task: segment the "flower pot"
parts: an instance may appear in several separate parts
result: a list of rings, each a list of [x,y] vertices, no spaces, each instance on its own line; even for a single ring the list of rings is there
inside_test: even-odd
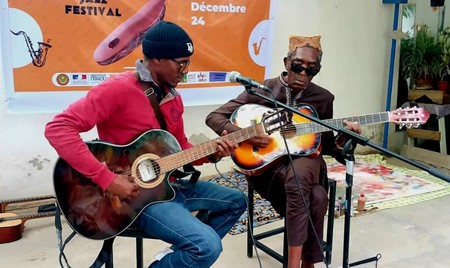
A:
[[[429,76],[424,76],[426,77],[420,76],[422,77],[417,77],[415,80],[415,89],[419,89],[424,90],[429,89],[433,89],[433,79]]]
[[[433,7],[440,6],[444,6],[445,0],[430,0],[430,6]]]
[[[449,83],[448,81],[438,81],[438,82],[437,86],[439,91],[445,91],[443,92],[447,91]]]

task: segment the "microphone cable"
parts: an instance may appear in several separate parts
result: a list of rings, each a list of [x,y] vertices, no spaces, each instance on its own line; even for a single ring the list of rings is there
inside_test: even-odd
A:
[[[289,164],[293,172],[293,173],[297,186],[302,198],[308,218],[310,224],[319,247],[323,255],[323,262],[327,268],[329,268],[328,264],[326,261],[326,259],[323,247],[323,241],[320,241],[320,240],[314,225],[310,214],[309,207],[306,206],[306,200],[300,185],[298,177],[293,164],[293,159],[290,152],[285,135],[285,129],[281,126],[280,132],[283,139],[289,160]],[[279,109],[279,105],[278,107],[277,101],[272,91],[270,91],[276,111],[280,110]],[[279,120],[281,123],[281,117],[279,113],[278,114]],[[304,256],[302,253],[302,260]],[[308,232],[308,229],[306,229],[306,232]],[[303,247],[304,243],[302,246],[303,251]],[[327,212],[330,213],[330,211]],[[310,206],[311,208],[311,203]]]

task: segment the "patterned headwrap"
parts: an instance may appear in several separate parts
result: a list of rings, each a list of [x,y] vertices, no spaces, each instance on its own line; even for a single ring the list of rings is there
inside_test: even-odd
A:
[[[294,51],[298,48],[305,47],[310,47],[315,48],[320,52],[322,52],[321,44],[320,42],[321,36],[319,35],[307,37],[303,36],[291,35],[289,38],[289,51]]]

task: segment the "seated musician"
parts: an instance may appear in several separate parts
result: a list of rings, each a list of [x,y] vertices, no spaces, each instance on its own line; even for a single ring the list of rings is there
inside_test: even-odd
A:
[[[316,157],[300,155],[292,155],[292,166],[287,156],[260,173],[247,176],[248,183],[265,198],[269,200],[275,209],[282,215],[286,217],[288,240],[288,268],[305,268],[314,267],[314,263],[324,261],[323,253],[317,241],[322,241],[324,218],[327,209],[326,176],[326,166],[322,155],[331,155],[342,161],[342,147],[346,140],[341,136],[335,138],[332,131],[321,133],[321,150],[320,155]],[[333,107],[334,95],[326,89],[311,82],[314,76],[318,74],[321,68],[322,49],[319,36],[305,37],[292,35],[289,39],[289,50],[287,56],[283,58],[286,71],[282,72],[280,76],[264,81],[264,85],[271,89],[272,93],[256,88],[257,92],[271,98],[275,95],[276,100],[291,106],[297,106],[306,104],[314,108],[317,113],[317,117],[321,119],[329,119],[333,117]],[[258,104],[274,108],[273,104],[244,90],[237,98],[231,100],[209,114],[205,123],[218,134],[225,130],[229,133],[236,131],[239,127],[231,123],[230,118],[235,110],[246,104]],[[259,135],[246,141],[255,148],[265,148],[271,143],[272,139],[270,135]],[[352,122],[345,122],[347,128],[357,133],[361,132],[360,126]],[[317,231],[318,238],[313,232],[313,228]],[[310,224],[309,217],[312,218],[313,225]]]
[[[142,40],[143,59],[136,62],[137,70],[116,75],[104,81],[90,90],[86,96],[73,103],[65,110],[53,118],[46,126],[45,135],[62,159],[79,172],[90,179],[104,191],[124,202],[131,200],[141,200],[149,196],[148,190],[138,186],[136,178],[130,175],[115,173],[95,157],[82,140],[80,134],[96,127],[100,140],[119,145],[125,145],[134,141],[149,130],[159,131],[157,137],[170,134],[176,139],[170,144],[179,144],[181,151],[193,147],[186,137],[183,122],[183,104],[180,94],[174,89],[188,71],[191,56],[194,52],[194,43],[186,32],[176,24],[160,20],[145,33]],[[222,251],[221,240],[246,209],[245,196],[238,190],[225,187],[211,182],[198,180],[194,185],[183,180],[178,180],[172,184],[176,195],[172,201],[156,202],[146,207],[136,218],[133,224],[147,235],[165,241],[172,246],[151,263],[150,267],[210,267],[217,259]],[[220,138],[215,146],[215,153],[195,160],[193,164],[200,164],[219,161],[221,157],[228,156],[238,145],[225,138]],[[167,144],[156,141],[148,146],[164,152],[170,149]],[[206,222],[201,221],[190,212],[204,210],[209,211]],[[115,218],[99,219],[101,215],[93,215],[95,219],[106,221]],[[152,105],[152,96],[157,104]],[[123,152],[126,157],[132,152]],[[155,193],[152,195],[161,195],[164,193]],[[157,117],[160,113],[162,120]]]

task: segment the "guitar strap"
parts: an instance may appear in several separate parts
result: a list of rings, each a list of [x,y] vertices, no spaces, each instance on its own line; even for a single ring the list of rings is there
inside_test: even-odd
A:
[[[138,71],[135,71],[134,74],[137,79],[138,79],[145,94],[148,98],[151,104],[157,118],[162,129],[167,130],[166,125],[165,119],[162,115],[157,97],[157,93],[155,92],[160,92],[161,88],[153,82],[149,81],[144,81],[142,80]],[[192,186],[197,182],[200,176],[201,172],[195,169],[192,164],[188,164],[183,166],[184,172],[178,170],[174,170],[171,175],[177,178],[182,178],[186,176],[191,175],[191,177],[189,181],[189,185]]]
[[[71,268],[65,255],[64,252],[65,247],[70,240],[75,236],[76,232],[74,231],[68,236],[64,242],[63,244],[62,239],[62,230],[61,217],[61,213],[60,209],[58,205],[56,205],[55,214],[55,220],[56,234],[58,242],[59,254],[59,262],[61,267],[63,268],[64,266],[62,261],[64,260],[64,261],[68,268]]]
[[[136,70],[136,72],[134,72],[135,77],[138,79],[145,94],[148,98],[150,102],[155,113],[155,115],[160,125],[161,129],[167,130],[166,125],[166,123],[161,111],[157,97],[156,91],[160,91],[161,90],[155,83],[151,82],[146,82],[142,80],[141,79],[139,74]]]

